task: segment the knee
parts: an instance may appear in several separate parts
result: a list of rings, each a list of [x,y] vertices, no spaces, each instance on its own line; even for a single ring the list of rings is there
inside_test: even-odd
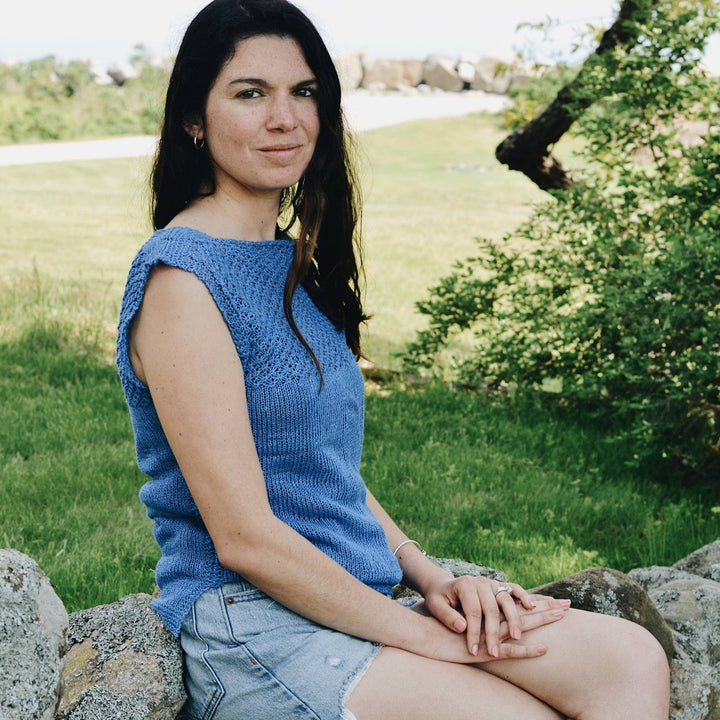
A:
[[[624,645],[627,654],[623,656],[623,665],[622,670],[628,678],[634,678],[633,686],[636,690],[658,699],[664,699],[669,698],[670,670],[668,659],[663,648],[655,637],[643,627],[634,623],[630,623],[631,627],[627,631],[630,636],[629,642]]]

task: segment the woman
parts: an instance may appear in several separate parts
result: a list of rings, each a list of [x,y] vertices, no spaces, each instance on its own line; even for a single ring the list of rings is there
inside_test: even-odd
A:
[[[156,572],[161,594],[154,604],[170,631],[180,636],[185,656],[189,718],[313,718],[334,719],[453,718],[668,718],[667,662],[655,639],[634,623],[568,609],[568,602],[530,595],[518,585],[468,577],[456,579],[430,562],[416,542],[406,537],[365,487],[358,471],[362,441],[363,381],[357,366],[362,309],[355,249],[356,187],[346,149],[338,79],[324,44],[307,18],[286,0],[215,0],[199,13],[186,31],[169,84],[163,130],[153,174],[155,234],[140,251],[130,271],[119,324],[118,365],[133,424],[140,467],[151,479],[141,490],[162,554]],[[401,581],[419,591],[425,600],[412,610],[391,599],[392,586]]]

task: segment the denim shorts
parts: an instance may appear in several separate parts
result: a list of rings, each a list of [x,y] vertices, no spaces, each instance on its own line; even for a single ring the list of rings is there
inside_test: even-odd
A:
[[[346,699],[383,646],[353,637],[316,624],[283,607],[250,583],[239,582],[206,591],[195,603],[183,623],[180,636],[185,658],[185,677],[189,698],[182,717],[194,720],[353,720],[353,714],[345,708]]]

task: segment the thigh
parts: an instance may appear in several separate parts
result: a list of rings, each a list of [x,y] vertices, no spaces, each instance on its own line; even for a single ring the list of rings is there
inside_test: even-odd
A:
[[[436,720],[441,717],[450,720],[496,720],[500,717],[528,720],[562,720],[561,716],[546,704],[520,688],[475,666],[454,664],[430,659],[390,647],[385,647],[359,681],[347,700],[346,707],[358,720]]]
[[[630,717],[667,718],[669,689],[668,665],[663,651],[656,639],[640,625],[617,617],[571,609],[561,621],[525,633],[522,642],[542,643],[548,648],[545,655],[532,659],[497,661],[482,666],[489,672],[520,687],[572,718],[601,718],[605,720]]]

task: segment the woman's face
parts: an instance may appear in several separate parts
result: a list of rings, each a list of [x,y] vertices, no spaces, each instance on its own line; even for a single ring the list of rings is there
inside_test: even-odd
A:
[[[217,188],[234,194],[280,194],[281,190],[295,184],[304,173],[314,153],[320,127],[317,106],[317,81],[307,64],[301,49],[294,39],[262,34],[239,42],[234,55],[223,67],[210,90],[206,106],[204,127],[200,125],[188,129],[205,143],[213,164]]]

